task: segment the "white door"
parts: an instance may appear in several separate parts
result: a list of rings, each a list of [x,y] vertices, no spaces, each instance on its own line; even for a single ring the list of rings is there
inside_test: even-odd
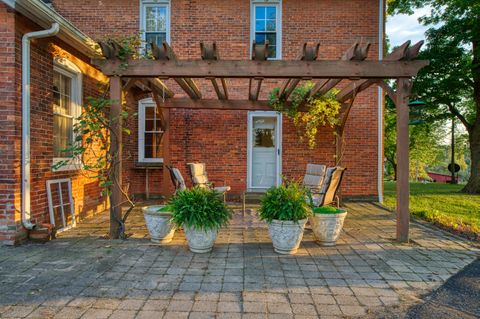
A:
[[[249,112],[248,143],[248,188],[251,190],[258,190],[267,189],[273,186],[279,185],[281,181],[281,169],[280,165],[281,161],[281,117],[279,113],[275,112]]]

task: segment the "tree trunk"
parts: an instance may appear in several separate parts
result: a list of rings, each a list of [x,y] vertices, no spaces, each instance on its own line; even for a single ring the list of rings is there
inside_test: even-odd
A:
[[[472,44],[473,57],[472,64],[472,70],[474,86],[473,88],[474,100],[476,108],[476,114],[475,121],[469,131],[469,137],[471,156],[471,168],[470,177],[467,184],[461,191],[472,194],[480,194],[480,58],[479,49],[477,41],[473,41]]]
[[[470,148],[471,156],[471,163],[470,167],[471,167],[470,177],[467,184],[462,191],[466,193],[475,194],[480,194],[480,125],[475,125],[471,131],[469,135]]]

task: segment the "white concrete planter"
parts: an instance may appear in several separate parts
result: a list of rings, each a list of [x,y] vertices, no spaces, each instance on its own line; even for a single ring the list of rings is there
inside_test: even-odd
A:
[[[163,205],[154,205],[148,206],[142,208],[144,215],[145,220],[152,242],[158,243],[162,243],[162,244],[171,242],[173,238],[175,230],[175,226],[170,222],[171,216],[171,212],[159,212],[159,210],[165,206]]]
[[[289,221],[272,220],[269,224],[269,234],[272,241],[275,252],[282,254],[295,254],[298,248],[303,237],[304,230],[307,219],[304,219],[297,222]]]
[[[334,246],[336,242],[340,235],[344,222],[347,213],[345,210],[343,213],[335,214],[313,214],[313,216],[309,217],[310,223],[315,236],[321,245],[326,246]]]
[[[206,253],[211,251],[215,242],[218,233],[218,229],[204,230],[198,230],[192,227],[192,228],[188,227],[184,227],[185,234],[187,239],[190,251],[197,253]]]

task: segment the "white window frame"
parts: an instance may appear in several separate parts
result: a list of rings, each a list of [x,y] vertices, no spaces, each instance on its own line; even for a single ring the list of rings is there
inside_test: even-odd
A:
[[[138,163],[163,163],[165,159],[161,158],[145,158],[145,142],[144,138],[145,132],[145,107],[157,106],[156,105],[152,98],[147,98],[139,101],[138,108]]]
[[[72,105],[71,114],[73,118],[72,128],[78,122],[78,118],[81,114],[83,101],[83,78],[81,70],[72,62],[64,58],[54,58],[53,67],[53,71],[71,78],[71,101]],[[53,157],[52,166],[61,161],[70,161],[70,163],[59,168],[51,169],[55,171],[64,171],[77,170],[81,169],[81,163],[77,160],[73,160],[68,157]],[[75,142],[76,136],[72,129],[72,141]]]
[[[141,37],[142,41],[146,43],[146,7],[164,6],[167,8],[166,11],[166,42],[170,44],[170,28],[171,6],[169,0],[140,0],[140,29]]]
[[[276,26],[277,30],[276,34],[277,38],[277,56],[274,58],[269,58],[269,60],[282,60],[282,0],[251,0],[250,11],[250,56],[252,51],[253,46],[253,42],[255,39],[255,8],[258,6],[269,6],[277,8],[276,21]]]

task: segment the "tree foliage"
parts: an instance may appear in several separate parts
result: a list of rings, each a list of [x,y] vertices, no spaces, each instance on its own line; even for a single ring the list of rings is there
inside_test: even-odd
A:
[[[427,109],[430,119],[434,121],[455,117],[463,124],[469,135],[471,159],[471,175],[463,191],[471,193],[480,193],[480,50],[480,29],[478,25],[480,18],[480,2],[476,0],[390,0],[388,9],[390,14],[399,13],[411,14],[415,9],[428,6],[432,9],[429,14],[420,18],[420,22],[430,27],[426,33],[428,44],[426,49],[420,54],[419,59],[429,59],[431,65],[421,70],[414,83],[414,97],[424,99],[427,103]]]
[[[417,177],[424,178],[428,178],[427,171],[428,167],[439,165],[438,159],[441,152],[441,142],[446,135],[439,122],[425,120],[424,116],[418,114],[415,119],[424,122],[420,125],[410,125],[409,128],[410,141],[409,145],[410,153],[410,175],[412,179]],[[397,165],[396,156],[396,110],[392,102],[388,98],[385,113],[385,137],[384,152],[387,163],[387,173],[396,180],[396,169]]]

